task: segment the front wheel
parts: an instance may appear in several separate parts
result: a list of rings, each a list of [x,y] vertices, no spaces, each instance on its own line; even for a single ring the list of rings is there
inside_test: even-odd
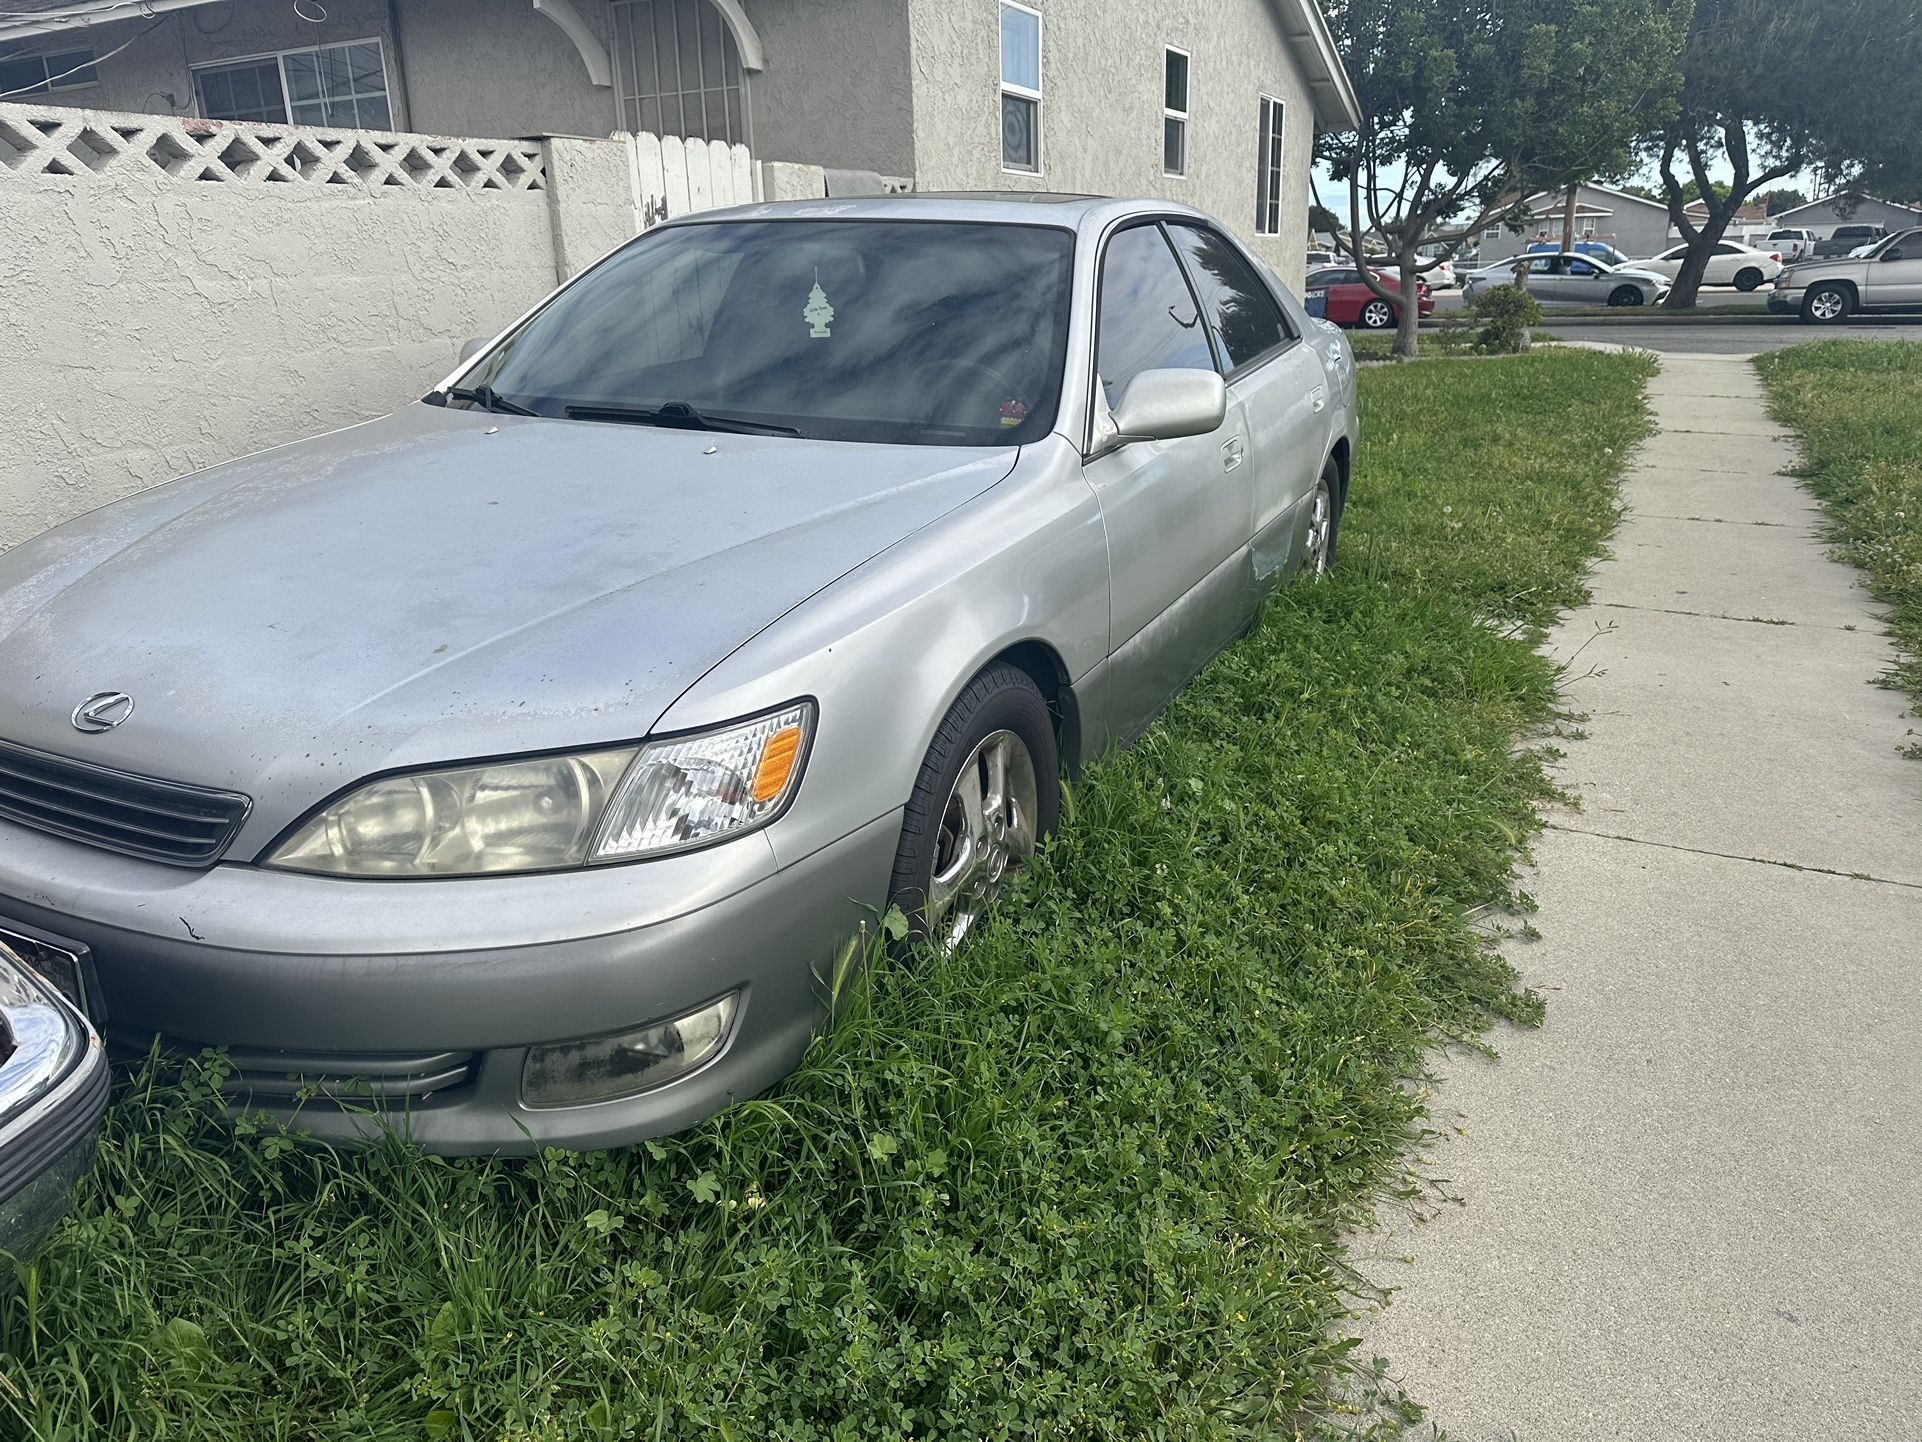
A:
[[[1360,312],[1360,322],[1363,327],[1369,329],[1384,329],[1394,324],[1395,318],[1393,308],[1385,301],[1377,298],[1368,302]]]
[[[1641,289],[1631,285],[1622,285],[1613,290],[1608,299],[1608,304],[1612,307],[1632,307],[1644,304],[1645,298]]]
[[[1852,306],[1852,296],[1846,287],[1836,284],[1823,284],[1810,289],[1804,297],[1800,313],[1804,321],[1819,324],[1836,323],[1846,318]]]
[[[1736,274],[1733,283],[1740,292],[1752,292],[1762,285],[1765,277],[1758,267],[1745,267]]]
[[[956,947],[987,913],[1004,888],[1008,874],[1026,862],[1058,822],[1060,799],[1059,756],[1049,707],[1032,678],[1012,665],[996,662],[966,686],[937,729],[907,804],[890,887],[890,900],[905,912],[914,937],[931,939],[945,951]]]

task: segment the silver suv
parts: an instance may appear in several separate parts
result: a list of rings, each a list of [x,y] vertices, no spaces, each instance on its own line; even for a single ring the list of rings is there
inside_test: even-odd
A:
[[[1771,311],[1781,313],[1797,312],[1806,323],[1837,323],[1854,312],[1922,308],[1922,228],[1889,235],[1862,256],[1799,262],[1781,271],[1767,302]]]

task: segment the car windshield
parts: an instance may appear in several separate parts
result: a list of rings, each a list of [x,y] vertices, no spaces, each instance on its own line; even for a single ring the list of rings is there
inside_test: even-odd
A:
[[[461,393],[544,416],[723,429],[778,428],[807,438],[913,444],[998,445],[1036,441],[1052,427],[1063,375],[1074,237],[1062,228],[982,222],[796,220],[711,222],[664,227],[627,245],[557,296],[458,381]]]

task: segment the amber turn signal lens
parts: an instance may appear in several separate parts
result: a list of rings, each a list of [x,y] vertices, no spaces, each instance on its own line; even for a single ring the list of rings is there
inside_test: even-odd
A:
[[[775,733],[765,742],[753,779],[751,793],[756,802],[765,803],[779,796],[787,785],[799,756],[803,735],[800,726],[789,726]]]

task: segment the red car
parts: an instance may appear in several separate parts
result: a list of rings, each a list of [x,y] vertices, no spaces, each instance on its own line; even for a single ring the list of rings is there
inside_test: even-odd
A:
[[[1316,269],[1308,275],[1304,289],[1304,306],[1311,315],[1319,316],[1343,326],[1383,329],[1397,325],[1399,307],[1377,295],[1362,281],[1358,271],[1351,266]],[[1417,279],[1417,305],[1419,317],[1428,317],[1434,310],[1433,296],[1427,282]],[[1375,271],[1379,279],[1391,286],[1399,284],[1397,271]]]

